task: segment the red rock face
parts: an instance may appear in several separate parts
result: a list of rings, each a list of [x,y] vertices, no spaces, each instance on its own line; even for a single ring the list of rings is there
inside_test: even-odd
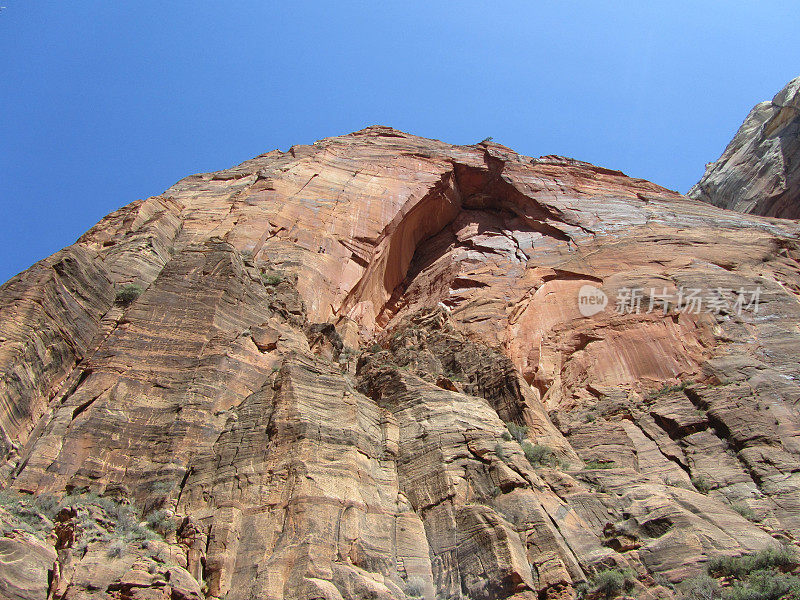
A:
[[[38,531],[23,533],[17,514],[34,499],[15,495],[2,513],[8,545],[31,566],[5,594],[18,598],[96,596],[247,598],[473,598],[568,598],[599,569],[632,567],[639,594],[672,594],[662,581],[677,582],[699,571],[708,556],[755,551],[800,533],[798,402],[800,395],[800,227],[796,223],[733,213],[617,172],[561,157],[530,159],[494,143],[457,147],[382,127],[259,156],[227,171],[188,177],[159,196],[131,204],[108,216],[73,244],[0,287],[0,415],[3,482],[9,490],[63,501],[63,511],[43,516]],[[606,308],[590,314],[579,304],[582,291],[607,295]],[[737,291],[760,293],[758,307],[736,307]],[[151,521],[152,536],[124,523],[129,513]],[[143,290],[128,304],[114,299],[126,283]],[[699,289],[704,310],[679,300]],[[707,304],[718,288],[728,304]],[[633,289],[640,310],[624,310]],[[0,573],[11,564],[0,551]],[[48,584],[47,563],[59,579]]]

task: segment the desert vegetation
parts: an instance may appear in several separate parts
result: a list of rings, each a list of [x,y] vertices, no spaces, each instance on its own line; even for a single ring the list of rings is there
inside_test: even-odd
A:
[[[139,297],[143,291],[143,289],[140,285],[134,284],[127,284],[119,289],[116,294],[116,302],[123,305],[127,305],[131,303]]]
[[[795,550],[788,546],[780,546],[766,549],[760,552],[736,557],[724,556],[712,558],[707,565],[707,574],[702,574],[687,580],[678,586],[680,600],[800,600],[800,578],[796,573],[800,564]]]

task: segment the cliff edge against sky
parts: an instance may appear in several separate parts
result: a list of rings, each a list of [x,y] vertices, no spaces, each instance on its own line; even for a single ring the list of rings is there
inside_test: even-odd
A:
[[[770,101],[761,102],[754,107],[720,158],[715,162],[708,164],[702,178],[688,193],[689,197],[709,202],[717,206],[752,214],[795,219],[800,218],[800,76],[791,81]]]

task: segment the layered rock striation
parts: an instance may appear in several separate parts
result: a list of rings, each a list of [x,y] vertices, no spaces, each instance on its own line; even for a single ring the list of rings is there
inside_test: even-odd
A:
[[[610,169],[556,156],[531,159],[493,142],[458,147],[379,126],[358,132],[263,155],[225,171],[188,177],[156,197],[135,202],[106,217],[72,245],[0,286],[0,474],[5,488],[0,573],[17,573],[1,591],[11,598],[27,598],[404,599],[570,598],[600,570],[630,568],[639,598],[672,597],[671,585],[699,572],[710,557],[754,552],[800,536],[800,224],[726,211]],[[578,298],[588,286],[609,298],[605,309],[587,316]],[[708,304],[700,311],[680,298],[697,289]],[[117,295],[126,284],[142,289],[131,302]],[[129,524],[131,513],[151,524],[141,530]]]
[[[770,101],[761,102],[754,107],[720,158],[715,162],[708,164],[701,180],[689,190],[688,196],[722,207],[758,215],[795,219],[800,218],[800,76],[791,81]]]

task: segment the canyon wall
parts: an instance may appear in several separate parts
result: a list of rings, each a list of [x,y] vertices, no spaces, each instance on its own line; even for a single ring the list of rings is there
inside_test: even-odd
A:
[[[724,210],[622,173],[563,157],[528,158],[491,141],[457,147],[379,126],[262,155],[229,170],[187,177],[158,196],[132,203],[109,215],[73,244],[0,286],[0,470],[6,499],[0,505],[0,594],[12,598],[380,599],[566,599],[602,569],[631,569],[637,598],[673,597],[672,585],[700,572],[709,558],[797,543],[800,529],[800,224]],[[608,299],[605,309],[590,311],[580,302],[588,293]],[[117,293],[137,285],[128,299]]]

